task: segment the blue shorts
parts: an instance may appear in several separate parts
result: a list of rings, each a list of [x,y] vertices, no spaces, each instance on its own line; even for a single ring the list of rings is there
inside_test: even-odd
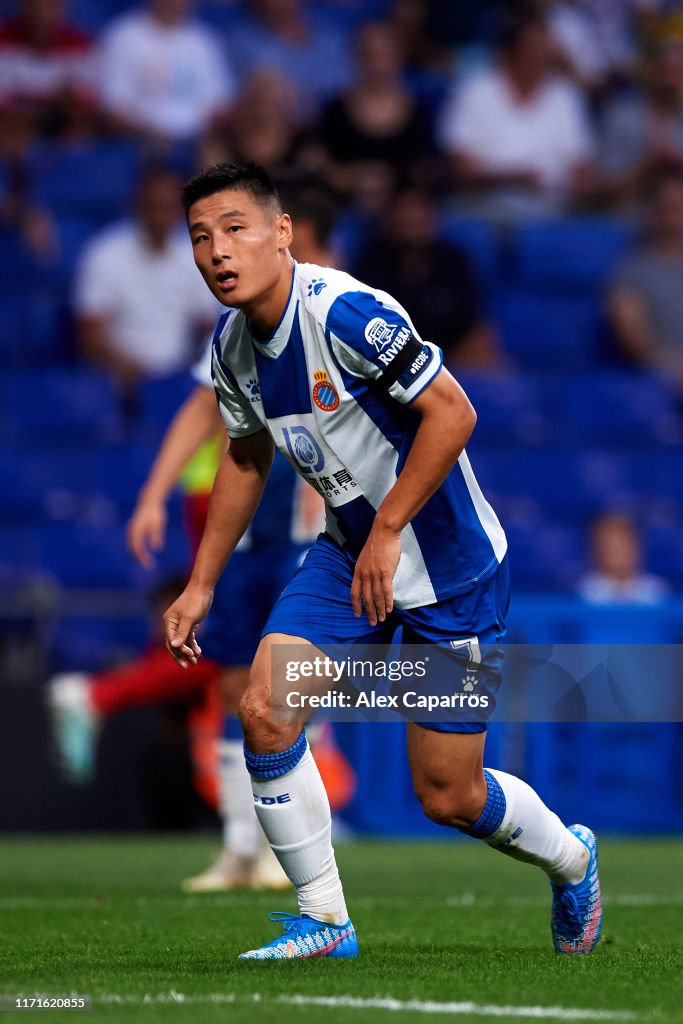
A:
[[[453,649],[453,641],[477,640],[483,654],[477,692],[489,695],[487,719],[495,708],[495,694],[500,686],[503,654],[498,645],[506,633],[505,620],[509,602],[509,573],[506,557],[495,574],[470,591],[434,604],[407,610],[395,609],[385,622],[371,628],[365,613],[358,619],[353,612],[349,595],[355,566],[353,559],[326,534],[321,534],[271,612],[262,634],[279,633],[300,637],[319,647],[334,646],[349,648],[364,644],[389,644],[397,629],[401,626],[403,644],[432,644],[443,658],[444,678],[461,678],[470,668],[471,649],[466,645]],[[418,723],[438,731],[474,733],[485,731],[487,725],[481,721],[425,722]]]
[[[250,666],[268,616],[279,595],[301,564],[309,545],[275,544],[234,553],[215,588],[213,604],[200,639],[200,645],[205,656],[224,666]]]

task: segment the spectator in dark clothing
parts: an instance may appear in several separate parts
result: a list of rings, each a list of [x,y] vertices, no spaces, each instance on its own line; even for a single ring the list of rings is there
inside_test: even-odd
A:
[[[437,238],[434,205],[426,192],[411,188],[399,193],[391,206],[382,230],[362,253],[354,270],[359,278],[391,294],[408,309],[421,336],[438,344],[443,350],[446,361],[462,368],[490,368],[500,365],[501,359],[492,331],[485,318],[480,288],[467,255],[459,248]]]
[[[253,72],[246,81],[233,106],[227,129],[208,136],[201,146],[200,167],[222,162],[245,162],[252,161],[271,169],[296,163],[295,149],[298,136],[296,109],[296,97],[290,84],[274,70],[262,69]]]
[[[646,177],[654,171],[683,166],[683,42],[679,39],[671,39],[660,45],[647,68],[644,90],[636,95],[620,96],[607,105],[604,115],[600,144],[602,173],[608,197],[623,205],[633,202]]]
[[[368,170],[375,175],[380,168],[389,187],[396,186],[399,177],[413,179],[421,173],[421,165],[431,152],[431,138],[426,116],[403,82],[403,59],[395,29],[388,23],[371,23],[364,28],[358,37],[358,73],[351,88],[330,102],[324,111],[320,127],[320,135],[330,166],[330,176],[337,188],[349,194],[362,190],[364,176]]]

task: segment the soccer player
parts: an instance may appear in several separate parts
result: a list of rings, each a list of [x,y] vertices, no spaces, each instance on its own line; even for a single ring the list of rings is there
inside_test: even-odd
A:
[[[255,512],[277,447],[327,501],[326,528],[277,602],[264,629],[240,709],[255,805],[266,836],[296,890],[300,915],[276,915],[284,934],[240,956],[247,959],[354,957],[358,950],[331,844],[329,805],[301,725],[275,720],[270,707],[272,649],[282,643],[318,646],[386,641],[401,624],[404,642],[433,644],[456,669],[462,668],[462,643],[495,645],[503,635],[508,589],[505,534],[478,486],[463,448],[477,419],[467,397],[443,366],[439,348],[421,340],[406,311],[390,297],[338,271],[291,260],[292,224],[267,173],[255,165],[222,165],[203,170],[185,188],[183,196],[195,260],[211,291],[227,308],[214,333],[213,375],[221,411],[231,441],[217,473],[205,529],[187,588],[164,616],[168,650],[182,666],[195,665],[201,654],[194,631],[209,610],[216,581]],[[567,828],[528,785],[511,775],[483,768],[485,723],[452,722],[426,726],[408,723],[408,750],[416,792],[428,818],[459,829],[514,858],[539,865],[549,877],[553,891],[552,934],[557,953],[586,954],[600,937],[601,911],[595,836],[584,825]]]

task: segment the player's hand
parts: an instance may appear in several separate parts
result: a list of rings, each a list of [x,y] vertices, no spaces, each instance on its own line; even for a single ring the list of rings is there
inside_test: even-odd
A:
[[[167,523],[167,511],[163,502],[142,501],[138,503],[127,525],[126,533],[128,549],[142,566],[149,569],[154,565],[155,561],[152,552],[159,552],[164,548]]]
[[[163,616],[165,639],[167,650],[179,665],[184,669],[191,665],[196,665],[202,653],[196,639],[195,628],[208,615],[213,599],[213,591],[198,590],[190,585],[170,607]]]
[[[355,617],[360,617],[363,606],[371,626],[376,626],[378,622],[383,622],[393,609],[393,580],[400,558],[401,550],[399,533],[375,522],[364,547],[356,563],[351,590],[351,601]]]

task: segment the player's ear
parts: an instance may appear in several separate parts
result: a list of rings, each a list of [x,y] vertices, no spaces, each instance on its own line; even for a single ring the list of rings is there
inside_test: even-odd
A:
[[[284,250],[290,247],[293,237],[293,228],[291,218],[288,214],[281,214],[277,219],[276,226],[276,230],[278,242],[278,248]]]

